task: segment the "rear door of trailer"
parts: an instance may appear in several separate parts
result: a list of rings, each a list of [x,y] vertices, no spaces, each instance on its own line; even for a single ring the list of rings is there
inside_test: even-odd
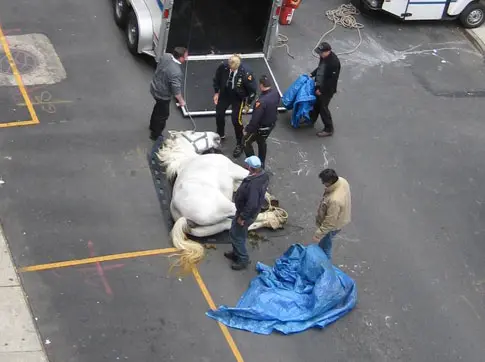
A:
[[[190,55],[190,44],[189,47],[189,57],[186,63],[184,89],[187,106],[182,108],[183,113],[185,117],[192,116],[202,116],[215,115],[215,106],[213,103],[213,93],[212,80],[216,70],[222,61],[228,59],[231,54],[214,54]],[[282,0],[272,0],[271,10],[267,22],[265,40],[261,52],[247,53],[234,52],[241,54],[243,61],[253,72],[256,80],[263,74],[269,75],[281,96],[282,94],[274,75],[268,62],[273,48],[276,44],[278,40],[278,19],[281,8]],[[172,16],[172,11],[175,0],[150,0],[159,2],[162,12],[162,18],[159,36],[155,41],[157,42],[156,53],[157,59],[166,51],[172,51],[167,46],[171,27],[173,27],[176,20]],[[228,109],[225,114],[231,114],[232,110]],[[285,107],[280,107],[279,110],[284,111]],[[251,107],[249,114],[253,111]]]

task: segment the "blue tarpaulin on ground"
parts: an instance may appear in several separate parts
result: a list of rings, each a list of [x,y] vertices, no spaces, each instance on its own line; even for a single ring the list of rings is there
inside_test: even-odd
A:
[[[291,120],[291,124],[294,128],[298,128],[303,123],[311,124],[310,113],[316,100],[315,91],[315,81],[307,75],[301,75],[288,89],[283,95],[282,99],[282,103],[285,108],[289,110],[293,109]]]
[[[334,322],[352,310],[356,304],[357,298],[357,289],[354,281],[342,271],[331,264],[326,255],[318,245],[303,246],[299,244],[293,244],[275,263],[273,267],[258,262],[256,266],[259,275],[251,281],[249,288],[241,298],[235,307],[220,306],[217,310],[207,312],[208,316],[230,327],[266,335],[276,331],[286,334],[298,333],[312,327],[322,328]]]

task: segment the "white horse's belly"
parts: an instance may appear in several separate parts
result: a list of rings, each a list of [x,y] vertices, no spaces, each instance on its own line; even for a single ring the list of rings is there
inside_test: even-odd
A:
[[[229,175],[227,162],[224,158],[216,157],[204,157],[207,156],[219,156],[217,155],[204,155],[189,161],[177,176],[173,189],[172,196],[172,209],[175,208],[181,216],[183,216],[199,225],[212,225],[220,222],[226,218],[235,214],[236,210],[232,198],[234,179]],[[172,215],[175,219],[178,215]]]

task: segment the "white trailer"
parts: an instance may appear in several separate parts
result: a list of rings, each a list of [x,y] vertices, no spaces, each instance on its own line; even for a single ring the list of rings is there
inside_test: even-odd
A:
[[[459,19],[463,26],[467,28],[475,28],[481,26],[485,21],[485,5],[484,0],[360,0],[362,5],[367,9],[385,12],[404,20],[452,20]]]
[[[157,61],[163,53],[172,51],[175,46],[188,47],[189,55],[185,70],[185,94],[187,107],[182,108],[183,116],[203,116],[216,114],[212,99],[212,79],[219,64],[233,53],[241,54],[244,62],[253,72],[256,79],[263,74],[271,76],[275,87],[281,92],[268,62],[272,51],[278,40],[278,18],[280,13],[282,0],[131,0],[113,0],[114,20],[119,27],[125,30],[127,46],[133,55],[144,53],[154,57]],[[231,114],[230,109],[225,114]]]

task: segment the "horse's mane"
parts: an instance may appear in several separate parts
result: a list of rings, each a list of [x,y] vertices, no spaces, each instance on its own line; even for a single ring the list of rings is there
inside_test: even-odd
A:
[[[157,155],[158,158],[164,167],[168,180],[172,181],[175,177],[183,162],[197,154],[194,149],[187,147],[183,147],[177,140],[179,139],[172,139],[168,138],[170,139],[166,139],[162,147],[158,150]]]

